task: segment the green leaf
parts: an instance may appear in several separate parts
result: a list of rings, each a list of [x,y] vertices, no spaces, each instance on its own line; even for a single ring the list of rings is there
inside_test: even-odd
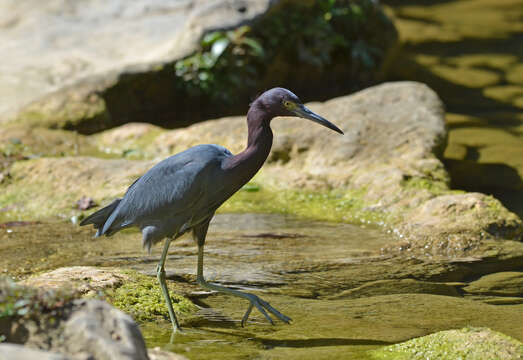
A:
[[[203,47],[207,47],[211,45],[216,41],[225,37],[225,35],[223,32],[217,31],[215,32],[209,33],[204,36],[201,42],[201,44]]]
[[[244,44],[251,48],[252,52],[253,50],[253,55],[259,57],[264,57],[265,53],[263,48],[260,43],[256,40],[252,38],[244,38],[242,42]]]

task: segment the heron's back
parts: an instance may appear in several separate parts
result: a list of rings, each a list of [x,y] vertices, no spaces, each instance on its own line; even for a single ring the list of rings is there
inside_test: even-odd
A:
[[[148,247],[167,236],[174,236],[184,232],[213,214],[216,209],[226,199],[221,199],[224,194],[218,190],[225,185],[222,166],[223,159],[233,155],[226,149],[217,145],[199,145],[165,159],[154,166],[130,186],[124,196],[108,215],[108,207],[100,210],[82,222],[81,225],[92,223],[94,218],[100,222],[100,218],[105,217],[106,221],[98,229],[97,236],[104,235],[109,236],[126,227],[137,226],[142,230],[144,238],[144,245]]]

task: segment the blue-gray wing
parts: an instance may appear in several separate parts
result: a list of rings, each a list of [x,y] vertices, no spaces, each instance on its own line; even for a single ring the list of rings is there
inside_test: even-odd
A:
[[[172,236],[183,228],[188,229],[192,224],[196,224],[212,215],[216,209],[223,201],[223,187],[225,186],[222,167],[222,160],[232,155],[227,149],[216,145],[199,145],[164,160],[157,164],[130,186],[122,200],[104,226],[102,233],[111,233],[129,226],[137,226],[143,229],[148,226],[152,226],[159,232],[157,236]]]

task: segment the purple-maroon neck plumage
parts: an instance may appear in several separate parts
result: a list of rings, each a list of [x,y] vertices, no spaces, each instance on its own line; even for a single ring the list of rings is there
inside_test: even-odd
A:
[[[269,155],[272,145],[273,135],[270,126],[270,122],[274,116],[271,112],[264,108],[264,105],[259,98],[252,103],[247,114],[248,136],[246,148],[241,152],[226,161],[225,168],[233,171],[238,174],[236,178],[242,183],[241,186],[254,176],[261,167]]]
[[[223,168],[234,173],[231,177],[235,183],[237,190],[252,178],[262,166],[269,154],[272,146],[273,135],[270,126],[270,122],[274,117],[281,116],[297,116],[284,107],[284,102],[289,101],[296,103],[300,103],[298,97],[288,90],[283,88],[274,88],[265,92],[252,102],[247,115],[248,132],[247,147],[240,153],[225,160]]]

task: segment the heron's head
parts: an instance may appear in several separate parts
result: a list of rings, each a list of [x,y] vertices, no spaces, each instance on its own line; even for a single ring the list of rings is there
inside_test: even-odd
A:
[[[257,98],[255,102],[259,102],[260,108],[270,113],[272,117],[281,116],[292,116],[299,117],[310,120],[324,126],[341,134],[344,132],[335,125],[319,115],[313,112],[304,105],[302,103],[296,95],[290,91],[284,88],[276,87],[265,92]]]

